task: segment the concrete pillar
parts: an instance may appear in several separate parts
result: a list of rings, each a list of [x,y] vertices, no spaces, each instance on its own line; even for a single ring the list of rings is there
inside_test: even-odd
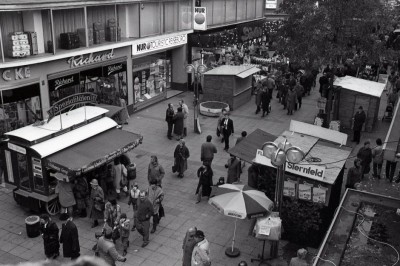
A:
[[[23,22],[24,30],[28,32],[36,32],[37,34],[38,53],[41,54],[45,52],[44,39],[43,28],[41,10],[35,10],[33,11],[24,11],[22,12],[23,16]]]
[[[185,71],[185,67],[187,63],[186,57],[187,49],[187,45],[185,45],[178,48],[172,50],[172,80],[173,88],[175,89],[182,90],[186,90],[187,79],[188,75]]]

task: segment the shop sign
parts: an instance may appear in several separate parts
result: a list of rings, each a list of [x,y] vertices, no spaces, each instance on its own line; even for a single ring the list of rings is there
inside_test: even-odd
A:
[[[107,75],[105,76],[111,76],[109,75],[115,74],[126,71],[126,64],[122,63],[116,63],[118,64],[114,64],[106,66],[103,67],[103,73]]]
[[[177,34],[173,35],[165,36],[160,36],[143,40],[139,40],[133,43],[132,48],[132,55],[137,55],[145,53],[164,49],[178,46],[183,45],[187,43],[187,34],[181,34],[175,35]]]
[[[68,59],[67,62],[71,68],[79,67],[88,65],[105,61],[112,59],[115,55],[114,53],[114,49],[110,50],[112,51],[101,53],[95,54],[91,53],[87,55],[74,56]]]
[[[243,25],[238,25],[238,34],[239,42],[244,42],[249,41],[254,39],[263,37],[263,32],[262,23],[253,22],[251,23],[247,23]]]
[[[300,164],[295,164],[288,162],[286,164],[286,171],[294,174],[310,178],[310,179],[319,180],[323,180],[326,168],[325,166],[319,165],[312,165],[307,164],[307,165],[303,164],[299,165]]]
[[[68,76],[66,76],[59,78],[51,80],[49,80],[49,85],[50,91],[56,91],[59,89],[66,87],[74,86],[79,84],[79,74],[78,73]]]
[[[31,76],[30,67],[28,66],[24,67],[23,67],[11,69],[5,69],[2,74],[2,77],[4,81],[20,80],[30,78]]]
[[[277,7],[277,0],[266,0],[265,8],[268,9],[276,9]]]
[[[9,149],[17,152],[22,154],[26,154],[26,149],[20,146],[10,143],[8,143],[8,147]]]
[[[207,30],[206,7],[195,7],[194,24],[193,26],[194,30],[199,30],[203,31]]]
[[[63,111],[64,110],[69,108],[77,104],[96,103],[97,95],[92,93],[79,93],[64,98],[61,100],[53,104],[53,106],[46,112],[50,115],[47,121],[48,122],[57,114]]]

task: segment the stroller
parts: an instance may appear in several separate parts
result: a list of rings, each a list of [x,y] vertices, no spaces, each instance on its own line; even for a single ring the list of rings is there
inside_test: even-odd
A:
[[[384,114],[383,119],[382,117],[382,121],[387,119],[387,120],[391,121],[393,117],[393,104],[391,103],[389,103],[386,108]]]

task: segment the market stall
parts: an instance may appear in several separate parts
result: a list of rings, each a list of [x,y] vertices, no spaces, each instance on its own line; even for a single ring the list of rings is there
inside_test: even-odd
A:
[[[1,158],[5,163],[5,179],[7,187],[13,189],[13,196],[17,203],[36,211],[43,209],[53,215],[57,213],[58,200],[55,191],[56,182],[55,175],[63,176],[64,181],[71,182],[78,176],[83,175],[108,163],[139,145],[142,141],[143,136],[118,129],[117,123],[106,115],[108,110],[94,106],[84,106],[62,113],[63,108],[71,108],[71,104],[83,104],[85,97],[91,96],[88,94],[80,94],[78,98],[67,98],[53,106],[49,111],[50,117],[46,120],[6,133],[6,137],[1,146]]]
[[[273,141],[278,144],[286,139],[289,143],[300,148],[306,155],[303,161],[298,164],[286,163],[283,190],[283,205],[281,217],[283,226],[283,238],[295,242],[311,246],[318,246],[339,203],[345,163],[351,152],[350,148],[339,146],[346,141],[340,138],[334,139],[333,135],[345,134],[304,123],[292,121],[290,128]],[[255,159],[253,154],[253,166],[258,176],[256,188],[266,193],[267,197],[274,199],[277,174],[277,169],[272,165],[270,160],[262,155],[263,142],[259,141]],[[233,154],[244,160],[248,157],[231,149]],[[253,142],[252,133],[244,141]],[[323,135],[332,132],[331,136],[324,139]]]
[[[250,66],[242,65],[238,66],[224,65],[219,67],[218,67],[204,73],[203,97],[202,101],[220,101],[229,104],[231,110],[233,110],[248,102],[251,98],[252,80],[252,75],[260,71],[259,68],[249,65]]]
[[[335,95],[335,102],[333,105],[333,113],[337,116],[336,120],[340,120],[343,128],[352,128],[352,119],[358,108],[362,106],[366,114],[366,121],[364,125],[364,130],[370,132],[371,132],[375,123],[378,119],[378,115],[380,104],[380,99],[385,88],[386,84],[378,82],[357,78],[350,76],[340,77],[335,79],[333,85],[339,88]]]

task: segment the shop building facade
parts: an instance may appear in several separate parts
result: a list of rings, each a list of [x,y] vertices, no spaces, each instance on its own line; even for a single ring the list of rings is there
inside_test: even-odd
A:
[[[187,35],[192,32],[192,0],[160,1],[149,2],[145,1],[127,1],[122,4],[118,1],[101,1],[81,4],[67,1],[43,4],[39,1],[30,2],[22,0],[12,5],[0,4],[0,124],[1,134],[47,118],[47,112],[54,103],[63,98],[79,92],[91,92],[96,94],[99,104],[120,106],[123,98],[130,112],[144,108],[157,101],[165,99],[167,90],[186,88],[186,74],[182,75],[186,53]]]

